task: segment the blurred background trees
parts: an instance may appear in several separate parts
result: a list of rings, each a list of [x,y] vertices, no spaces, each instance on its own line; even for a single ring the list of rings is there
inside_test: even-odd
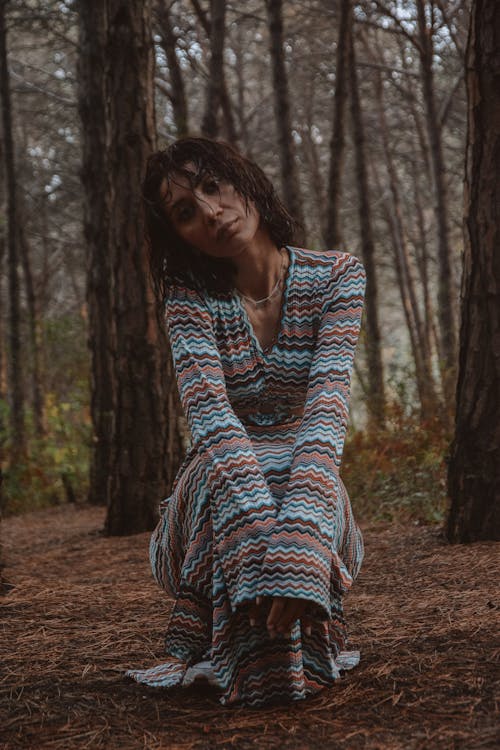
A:
[[[122,286],[141,219],[135,197],[147,152],[191,131],[228,139],[261,165],[304,226],[304,245],[347,249],[365,261],[369,282],[364,330],[354,377],[351,437],[346,448],[344,474],[357,504],[367,515],[389,518],[399,515],[433,521],[443,515],[445,492],[445,454],[452,430],[462,246],[463,167],[466,129],[465,56],[470,0],[361,0],[248,1],[234,4],[219,0],[153,0],[147,3],[107,1],[102,37],[80,33],[93,5],[69,0],[3,0],[9,75],[2,78],[3,125],[2,129],[0,367],[1,412],[6,508],[12,512],[48,503],[87,499],[111,503],[124,494],[115,478],[126,476],[132,502],[154,505],[167,489],[179,457],[182,428],[160,325],[157,356],[139,347],[146,315],[153,320],[145,286],[137,297]],[[137,418],[147,430],[152,397],[167,406],[166,423],[138,463],[152,477],[151,460],[163,462],[151,486],[141,495],[145,475],[134,469],[137,445],[116,450],[118,437],[128,433]],[[157,383],[119,427],[119,389],[144,379],[148,361]],[[128,47],[136,40],[142,60],[151,54],[150,90],[127,64]],[[120,339],[116,321],[126,319],[130,340]],[[133,32],[131,16],[140,11],[142,31]],[[16,232],[8,230],[14,205]]]

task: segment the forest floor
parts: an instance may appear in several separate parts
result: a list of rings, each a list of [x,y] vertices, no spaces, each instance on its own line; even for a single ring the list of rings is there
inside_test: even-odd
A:
[[[6,578],[13,588],[1,599],[0,746],[2,750],[55,748],[206,750],[217,748],[292,750],[378,748],[385,750],[499,748],[500,616],[498,561],[499,546],[491,542],[449,547],[436,526],[365,526],[366,555],[364,568],[345,603],[353,647],[362,650],[361,665],[319,695],[286,707],[265,709],[223,708],[207,690],[151,690],[123,677],[126,669],[162,662],[162,640],[170,604],[151,578],[147,557],[149,533],[125,538],[107,538],[102,535],[104,512],[96,508],[67,506],[7,519],[2,523]]]

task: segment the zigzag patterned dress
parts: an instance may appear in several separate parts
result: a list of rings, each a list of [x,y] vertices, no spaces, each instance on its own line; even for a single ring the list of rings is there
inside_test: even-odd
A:
[[[136,680],[149,686],[171,686],[184,682],[187,668],[205,659],[225,705],[237,702],[255,706],[302,698],[333,683],[341,670],[357,663],[356,652],[345,653],[346,633],[341,602],[361,564],[364,548],[339,471],[347,422],[350,376],[361,318],[365,280],[363,266],[353,255],[337,252],[324,253],[289,247],[290,262],[284,289],[280,330],[273,347],[263,352],[237,293],[213,297],[179,285],[171,289],[166,302],[167,324],[181,398],[191,432],[193,446],[179,471],[172,494],[160,505],[161,519],[151,539],[150,554],[154,577],[175,600],[166,637],[166,651],[174,660],[150,669],[127,672]],[[312,619],[310,636],[297,620],[289,636],[269,637],[264,623],[250,626],[247,605],[257,597],[287,596],[309,600]]]

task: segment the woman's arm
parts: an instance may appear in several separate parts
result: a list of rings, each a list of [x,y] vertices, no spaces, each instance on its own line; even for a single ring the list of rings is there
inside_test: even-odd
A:
[[[277,510],[245,429],[235,414],[227,397],[226,386],[219,353],[215,339],[211,314],[201,294],[186,287],[177,286],[171,290],[166,301],[167,326],[182,404],[190,428],[193,443],[205,464],[211,497],[215,549],[221,561],[228,593],[233,610],[244,601],[255,599],[260,569],[276,519]]]
[[[347,424],[350,377],[361,320],[365,283],[364,269],[356,257],[341,253],[335,259],[330,286],[326,291],[316,348],[311,366],[304,414],[295,443],[288,486],[261,572],[258,594],[262,596],[283,596],[306,600],[316,604],[329,616],[331,584],[342,594],[353,582],[333,546],[335,534],[337,481]]]

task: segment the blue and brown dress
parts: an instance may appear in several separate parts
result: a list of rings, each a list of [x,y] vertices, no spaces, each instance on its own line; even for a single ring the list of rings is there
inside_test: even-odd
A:
[[[300,699],[333,683],[340,671],[356,662],[356,652],[345,654],[346,632],[341,603],[359,569],[364,548],[339,471],[347,422],[351,369],[360,326],[365,284],[363,265],[352,255],[339,252],[320,252],[288,247],[290,261],[284,290],[280,326],[274,344],[266,351],[259,345],[238,292],[213,297],[182,285],[172,286],[166,300],[166,318],[180,394],[191,433],[192,447],[176,477],[172,494],[160,505],[161,519],[151,539],[150,553],[154,577],[175,599],[166,637],[166,652],[176,660],[145,670],[128,672],[138,681],[154,687],[181,684],[188,667],[207,660],[224,704],[268,705],[271,701]],[[288,636],[269,637],[264,623],[250,626],[247,605],[258,597],[295,597],[309,601],[313,628],[309,636],[297,620]]]

